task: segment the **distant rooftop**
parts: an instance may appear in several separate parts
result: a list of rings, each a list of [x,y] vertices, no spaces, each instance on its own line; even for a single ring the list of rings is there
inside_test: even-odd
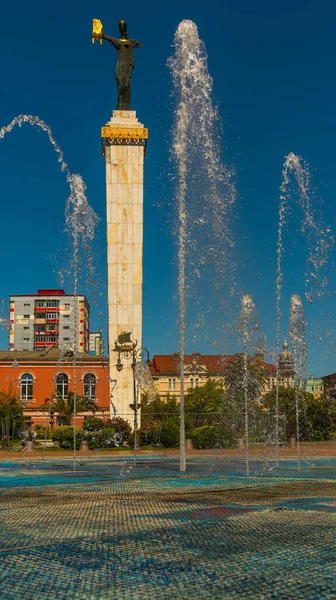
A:
[[[47,296],[74,296],[74,294],[68,294],[62,289],[51,289],[47,288],[49,289],[38,289],[37,293],[33,294],[10,294],[10,297],[28,297]],[[84,294],[76,294],[79,296],[84,296]]]
[[[42,363],[48,361],[58,363],[61,358],[71,360],[73,356],[73,352],[70,350],[62,350],[56,347],[51,347],[42,352],[30,351],[24,350],[20,351],[16,350],[12,351],[8,350],[4,350],[0,351],[0,364],[9,362],[13,363],[15,359],[19,364],[36,363]],[[88,362],[94,362],[102,364],[107,367],[108,363],[108,358],[81,352],[77,353],[76,360],[77,363]]]

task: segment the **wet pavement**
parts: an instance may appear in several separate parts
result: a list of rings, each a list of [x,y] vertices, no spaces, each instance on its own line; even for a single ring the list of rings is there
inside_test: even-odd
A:
[[[300,473],[296,460],[281,460],[278,470],[270,460],[251,460],[251,476],[246,477],[244,462],[240,459],[209,456],[189,459],[187,474],[178,473],[177,456],[139,458],[135,467],[131,458],[84,458],[77,462],[75,472],[73,461],[65,459],[43,461],[29,460],[0,463],[0,549],[1,597],[8,599],[45,599],[49,598],[104,599],[229,598],[331,598],[336,596],[335,542],[336,538],[336,459],[320,458],[301,462]]]

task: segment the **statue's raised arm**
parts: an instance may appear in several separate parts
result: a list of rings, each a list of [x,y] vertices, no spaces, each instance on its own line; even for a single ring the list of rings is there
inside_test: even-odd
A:
[[[131,75],[134,65],[133,48],[138,48],[142,46],[141,42],[127,37],[127,24],[123,20],[119,22],[120,38],[116,38],[108,36],[103,33],[103,28],[102,24],[98,19],[94,19],[93,23],[92,40],[99,40],[101,44],[103,39],[111,43],[118,50],[118,60],[116,68],[116,78],[118,89],[118,97],[117,110],[130,110],[130,99]]]
[[[102,35],[102,39],[103,39],[109,42],[118,50],[118,46],[119,42],[118,38],[116,38],[106,35],[103,32]]]

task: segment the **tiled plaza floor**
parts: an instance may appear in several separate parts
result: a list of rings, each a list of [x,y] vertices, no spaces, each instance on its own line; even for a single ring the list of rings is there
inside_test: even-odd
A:
[[[140,599],[145,600],[201,598],[334,599],[336,595],[335,543],[336,539],[336,483],[333,477],[335,461],[323,461],[298,475],[291,462],[275,477],[245,477],[240,469],[224,468],[221,462],[211,462],[202,470],[198,461],[191,462],[189,472],[182,476],[175,471],[176,462],[145,459],[134,469],[130,461],[82,461],[73,473],[71,461],[0,463],[0,575],[0,597],[7,600],[82,599]]]

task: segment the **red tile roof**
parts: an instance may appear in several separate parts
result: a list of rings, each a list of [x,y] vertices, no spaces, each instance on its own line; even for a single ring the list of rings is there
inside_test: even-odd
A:
[[[225,364],[234,358],[235,355],[198,355],[185,355],[185,366],[194,364],[205,367],[208,371],[210,375],[220,375],[222,372]],[[180,365],[179,354],[171,354],[169,355],[154,355],[150,365],[150,368],[152,375],[168,374],[179,374]],[[271,375],[276,373],[276,367],[269,363],[264,362],[263,364],[266,371]]]

